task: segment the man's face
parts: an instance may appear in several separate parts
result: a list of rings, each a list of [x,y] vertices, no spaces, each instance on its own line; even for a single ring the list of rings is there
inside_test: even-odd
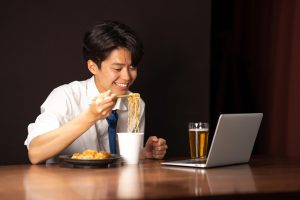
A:
[[[94,74],[95,78],[96,85],[98,89],[101,93],[110,90],[114,93],[118,95],[126,94],[129,88],[135,80],[137,76],[137,69],[132,66],[131,59],[131,54],[127,49],[123,48],[119,48],[112,51],[108,57],[101,63],[101,67],[96,67],[93,69],[89,66],[90,71]],[[88,61],[88,65],[92,64],[91,63],[92,61]]]

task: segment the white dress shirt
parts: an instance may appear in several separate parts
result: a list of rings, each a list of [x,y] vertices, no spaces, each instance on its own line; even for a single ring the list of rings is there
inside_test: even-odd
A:
[[[82,81],[75,81],[58,87],[53,90],[42,105],[41,108],[41,114],[39,115],[34,123],[29,124],[28,129],[28,135],[24,144],[29,148],[31,140],[38,136],[60,127],[74,118],[87,109],[90,103],[95,96],[100,94],[95,84],[94,76],[89,79]],[[87,149],[109,151],[108,130],[108,124],[105,118],[104,120],[99,120],[62,152],[59,154],[71,154],[77,152],[81,152]],[[117,132],[127,132],[128,116],[127,99],[123,98],[119,98],[114,106],[113,110],[117,109],[118,117]],[[140,132],[144,132],[145,122],[145,103],[141,98],[140,103],[140,121],[139,128]],[[51,159],[46,162],[52,162],[55,160]]]

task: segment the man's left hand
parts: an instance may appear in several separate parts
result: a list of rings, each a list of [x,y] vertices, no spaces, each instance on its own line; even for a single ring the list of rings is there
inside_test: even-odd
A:
[[[168,147],[166,143],[166,140],[162,138],[158,138],[155,136],[150,136],[148,139],[144,148],[144,157],[147,158],[163,159],[166,153],[166,151]]]

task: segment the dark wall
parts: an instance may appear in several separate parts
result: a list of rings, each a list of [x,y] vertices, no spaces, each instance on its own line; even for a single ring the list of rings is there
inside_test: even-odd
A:
[[[196,0],[180,1],[167,0],[163,1],[118,1],[114,0],[106,1],[102,0],[92,1],[19,1],[11,0],[1,4],[0,8],[1,40],[0,60],[1,88],[1,121],[0,164],[22,163],[27,162],[27,150],[23,144],[27,134],[27,125],[34,121],[39,112],[39,107],[53,88],[65,83],[90,77],[81,55],[81,42],[85,31],[93,25],[106,19],[118,20],[131,26],[139,34],[145,45],[145,54],[139,69],[139,76],[132,90],[141,93],[142,97],[146,103],[146,135],[157,135],[167,139],[169,147],[168,156],[188,155],[187,126],[187,121],[209,121],[209,59],[210,21],[210,1],[200,1]]]

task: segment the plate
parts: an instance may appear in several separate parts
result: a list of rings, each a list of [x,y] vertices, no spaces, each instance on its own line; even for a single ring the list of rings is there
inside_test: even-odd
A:
[[[120,155],[115,154],[111,154],[111,156],[110,158],[98,159],[72,159],[71,156],[73,155],[60,155],[59,158],[61,163],[70,167],[90,168],[105,167],[109,167],[118,162],[121,157],[120,156]]]

